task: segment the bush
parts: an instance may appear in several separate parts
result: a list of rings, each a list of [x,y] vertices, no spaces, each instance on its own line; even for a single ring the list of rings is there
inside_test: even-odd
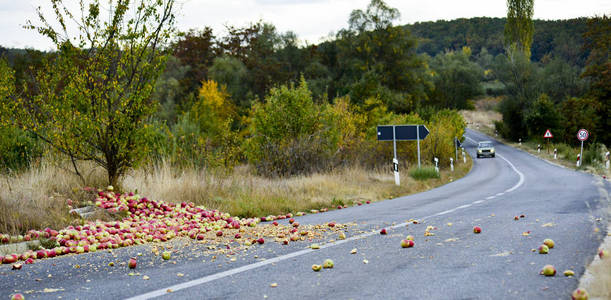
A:
[[[424,167],[422,168],[415,168],[409,171],[409,175],[416,180],[425,180],[435,178],[440,178],[440,174],[436,171],[435,167]]]
[[[249,162],[253,164],[259,174],[271,177],[303,174],[307,174],[328,168],[330,160],[336,151],[339,140],[337,123],[333,122],[333,118],[325,120],[320,108],[314,103],[306,82],[302,77],[299,87],[283,86],[271,90],[264,103],[257,103],[252,107],[249,131],[251,135],[245,145],[245,154]]]
[[[0,154],[0,172],[6,172],[22,170],[29,167],[33,160],[42,156],[42,147],[34,137],[27,133],[19,129],[11,127],[0,127]]]

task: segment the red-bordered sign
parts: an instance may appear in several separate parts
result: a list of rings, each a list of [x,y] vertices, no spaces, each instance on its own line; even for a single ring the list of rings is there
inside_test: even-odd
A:
[[[553,138],[553,136],[550,130],[548,129],[547,129],[543,137],[546,138]]]
[[[585,129],[580,129],[577,134],[577,136],[578,140],[582,141],[586,141],[587,140],[589,136],[589,132]]]

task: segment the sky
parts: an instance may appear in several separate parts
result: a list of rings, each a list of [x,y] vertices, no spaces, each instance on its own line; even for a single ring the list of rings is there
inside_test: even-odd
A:
[[[177,27],[182,31],[210,26],[216,36],[222,36],[226,34],[225,25],[241,27],[262,20],[275,25],[279,32],[294,31],[302,43],[314,44],[326,39],[332,34],[346,27],[350,11],[357,9],[365,9],[370,0],[178,0]],[[399,10],[402,18],[395,24],[408,24],[425,21],[448,20],[475,17],[506,17],[506,0],[386,0],[386,4]],[[41,5],[45,7],[49,0],[0,0],[0,46],[11,48],[33,48],[41,50],[52,50],[51,43],[34,31],[21,28],[27,20],[36,20],[35,8]],[[553,20],[611,14],[611,0],[535,0],[534,19]],[[43,9],[43,13],[51,16],[50,9]],[[69,3],[77,0],[64,0]]]

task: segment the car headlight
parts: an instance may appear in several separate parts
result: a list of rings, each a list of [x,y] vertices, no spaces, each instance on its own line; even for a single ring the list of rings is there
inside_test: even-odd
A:
[[[491,149],[491,153],[494,153],[495,151],[495,149]]]
[[[480,149],[478,149],[477,152],[480,153],[483,151]]]

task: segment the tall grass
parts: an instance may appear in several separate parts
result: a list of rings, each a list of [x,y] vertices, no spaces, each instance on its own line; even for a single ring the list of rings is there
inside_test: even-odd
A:
[[[14,234],[23,233],[30,229],[41,229],[47,227],[57,228],[79,221],[69,215],[68,202],[75,206],[85,200],[82,189],[83,183],[78,177],[59,164],[47,159],[21,173],[0,174],[0,232]],[[102,171],[88,164],[82,164],[90,181],[89,184],[96,185],[102,183],[104,177]]]
[[[409,174],[413,179],[421,181],[424,180],[436,178],[439,178],[440,176],[435,167],[424,167],[422,168],[415,168],[410,171]]]
[[[331,208],[341,205],[351,205],[359,202],[376,201],[423,191],[461,177],[470,170],[471,162],[458,164],[454,173],[443,169],[440,178],[417,181],[406,174],[402,176],[401,186],[395,186],[393,174],[387,168],[370,170],[359,167],[348,167],[329,172],[309,175],[272,179],[255,175],[250,166],[239,166],[229,173],[213,170],[187,168],[179,169],[166,162],[132,171],[122,180],[122,190],[127,191],[137,191],[141,196],[173,203],[184,202],[193,202],[211,209],[217,209],[237,216],[246,217],[274,215],[300,211],[308,212],[312,209]],[[105,178],[103,170],[92,165],[81,164],[86,180],[85,184],[71,172],[57,164],[43,163],[19,174],[0,175],[0,233],[21,234],[30,229],[41,229],[45,227],[60,228],[81,222],[78,218],[69,215],[68,199],[76,206],[85,205],[93,196],[82,191],[84,186],[104,188]]]

